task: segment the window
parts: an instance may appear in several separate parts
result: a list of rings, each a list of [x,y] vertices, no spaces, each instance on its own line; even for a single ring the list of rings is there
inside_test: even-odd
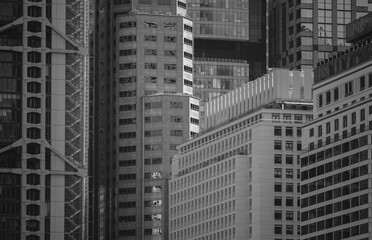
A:
[[[126,223],[130,222],[134,222],[136,221],[136,217],[135,215],[132,215],[128,216],[119,216],[119,222],[123,222]],[[132,236],[134,235],[129,235],[127,232],[125,235],[124,231],[134,231],[135,234],[135,230],[122,230],[122,234],[119,233],[119,235],[124,236]]]
[[[123,147],[119,147],[119,153],[134,152],[136,152],[136,146],[125,146]]]
[[[334,91],[334,101],[337,101],[339,98],[339,93],[338,88],[335,88]]]
[[[185,24],[184,25],[184,29],[185,31],[192,32],[193,31],[193,27],[189,25]]]
[[[187,86],[193,87],[191,86],[193,86],[193,82],[189,80],[185,79],[184,80],[184,85]]]
[[[282,212],[280,211],[275,211],[274,215],[274,219],[277,220],[282,220]]]
[[[27,177],[27,184],[32,185],[39,185],[40,183],[40,175],[36,174],[28,174]]]
[[[144,202],[145,207],[158,207],[162,206],[162,200],[149,200]]]
[[[164,70],[176,70],[177,66],[176,64],[164,64]]]
[[[275,197],[274,200],[274,205],[277,206],[282,206],[282,198],[280,197]]]
[[[335,119],[334,122],[334,129],[336,132],[339,128],[339,119]]]
[[[282,132],[282,128],[279,126],[275,126],[274,129],[274,136],[281,136],[282,135],[281,130]]]
[[[151,102],[149,103],[145,103],[144,106],[145,109],[151,109],[162,108],[162,102]]]
[[[41,115],[39,113],[31,112],[29,113],[27,113],[27,122],[33,124],[39,124],[41,121]]]
[[[322,125],[319,125],[318,128],[318,137],[321,137],[322,135]]]
[[[285,144],[286,150],[293,150],[293,141],[286,141],[286,146]]]
[[[347,120],[347,115],[346,115],[344,116],[343,117],[343,128],[346,128],[348,124],[347,122],[348,118]]]
[[[313,137],[314,135],[314,128],[311,128],[309,131],[309,137]]]
[[[274,171],[274,177],[277,178],[281,178],[282,176],[282,169],[278,168],[275,168]]]
[[[360,112],[360,121],[364,121],[365,119],[365,114],[366,116],[365,111],[365,109],[361,109]]]
[[[286,132],[286,136],[293,136],[293,127],[286,127],[286,131],[285,129]]]
[[[363,77],[360,77],[359,81],[360,79],[360,89],[361,91],[365,89],[366,86],[365,81],[365,76],[361,76]]]
[[[162,158],[145,158],[145,165],[152,165],[161,164],[162,162]]]
[[[286,225],[286,234],[289,235],[293,235],[293,225]]]
[[[121,84],[132,83],[136,83],[137,81],[137,80],[136,76],[133,76],[129,77],[123,77],[119,79],[119,83]]]
[[[178,7],[185,9],[186,9],[186,3],[179,1],[178,2]]]
[[[119,64],[119,70],[123,70],[136,69],[136,63],[126,63],[122,64]]]
[[[286,192],[290,193],[294,192],[294,190],[293,183],[286,183]]]
[[[274,163],[277,164],[281,164],[282,162],[282,155],[278,154],[275,154],[274,157]]]
[[[332,123],[328,122],[326,124],[326,134],[329,134],[331,131],[331,124]]]
[[[170,136],[183,136],[183,131],[181,130],[170,130]]]
[[[119,125],[125,125],[136,124],[136,118],[127,118],[123,119],[119,119]]]
[[[190,123],[195,125],[199,125],[199,119],[196,119],[191,117],[190,119]]]
[[[132,97],[136,96],[136,90],[131,90],[133,91],[120,91],[119,93],[119,97],[121,98],[128,97]]]
[[[282,192],[282,184],[280,183],[274,183],[274,191],[277,192]]]
[[[286,155],[286,164],[293,164],[293,155]]]
[[[119,27],[120,29],[127,28],[135,28],[136,26],[136,22],[134,21],[130,22],[123,22],[119,23]]]
[[[164,36],[164,42],[171,43],[176,43],[176,37],[174,36]]]
[[[331,100],[331,93],[332,92],[328,91],[326,93],[326,105],[330,104]]]
[[[286,178],[293,178],[293,169],[286,169]]]
[[[127,104],[125,105],[120,105],[119,107],[119,111],[135,111],[136,109],[136,104]]]
[[[177,54],[176,50],[164,50],[164,56],[166,56],[173,57],[177,55]]]
[[[148,55],[157,56],[157,49],[145,49],[145,55]]]
[[[35,204],[30,204],[26,206],[26,214],[30,216],[39,216],[40,214],[40,206]]]
[[[193,71],[192,67],[186,66],[184,66],[184,70],[185,72],[192,73]]]
[[[157,171],[153,172],[145,172],[144,177],[146,179],[161,179],[162,177],[162,173]]]
[[[193,59],[193,55],[191,53],[185,52],[184,53],[184,57],[189,59],[192,60]]]
[[[351,124],[356,124],[356,112],[353,112],[351,116]]]
[[[193,41],[189,39],[185,38],[184,37],[184,42],[186,45],[193,46]]]
[[[199,106],[194,104],[191,104],[190,106],[191,110],[198,111],[199,111]]]
[[[295,123],[302,123],[302,115],[295,115],[294,120],[295,118]]]
[[[145,123],[152,123],[161,122],[162,120],[162,116],[153,116],[149,117],[145,117],[144,120]]]
[[[274,143],[274,149],[277,150],[282,150],[282,142],[279,140],[275,140]]]
[[[136,202],[130,201],[132,202],[119,202],[119,208],[135,208],[136,206]]]
[[[293,206],[294,202],[293,198],[289,197],[287,197],[286,200],[286,206]]]
[[[145,61],[145,69],[157,69],[157,64],[155,63],[146,63]]]
[[[145,186],[144,192],[147,193],[157,193],[162,192],[162,187],[160,186]]]
[[[345,97],[350,95],[353,94],[353,82],[351,81],[345,84],[344,85],[344,89]]]
[[[157,42],[157,36],[155,35],[145,35],[144,37],[144,41]]]
[[[119,42],[132,42],[136,41],[136,35],[128,35],[126,36],[120,36],[119,38]]]
[[[144,27],[147,28],[157,28],[158,26],[157,22],[155,21],[145,21],[144,23]]]
[[[280,115],[278,114],[272,114],[273,123],[274,122],[279,122],[280,120]]]
[[[136,188],[132,187],[134,188],[119,188],[119,194],[136,194]]]
[[[174,30],[178,27],[177,26],[176,22],[164,22],[164,29],[167,29]]]
[[[290,114],[284,114],[283,118],[284,120],[284,122],[289,123],[291,122],[291,118],[292,119]]]
[[[171,116],[170,119],[171,122],[182,122],[182,117],[180,116]]]
[[[155,137],[162,136],[162,131],[161,129],[159,130],[150,130],[144,131],[144,136],[147,137]]]
[[[318,96],[318,106],[320,109],[323,105],[323,96],[324,95],[320,94]]]
[[[30,108],[36,109],[41,107],[41,99],[36,97],[31,97],[27,98],[27,107]]]
[[[274,227],[274,233],[277,234],[282,234],[282,225],[275,224]]]

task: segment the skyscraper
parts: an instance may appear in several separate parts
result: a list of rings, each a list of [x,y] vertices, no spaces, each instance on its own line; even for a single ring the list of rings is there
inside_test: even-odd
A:
[[[319,63],[340,52],[346,51],[350,46],[346,41],[346,24],[372,11],[372,4],[367,1],[339,0],[341,1],[323,0],[318,1],[308,0],[275,0],[269,2],[269,68],[282,67],[296,69],[314,68]]]
[[[365,240],[370,239],[371,233],[371,175],[372,141],[371,137],[372,123],[372,60],[371,27],[372,13],[351,23],[347,27],[348,39],[357,42],[347,53],[341,54],[331,60],[319,65],[314,71],[315,83],[313,87],[314,115],[314,121],[304,126],[303,134],[305,151],[301,156],[301,239],[307,240],[314,239],[356,239]]]
[[[265,58],[266,54],[266,1],[246,0],[228,0],[204,1],[188,0],[188,14],[194,21],[194,75],[194,96],[200,98],[202,103],[210,100],[240,86],[249,79],[252,80],[264,74],[266,70]]]
[[[95,134],[96,178],[96,203],[100,213],[96,228],[100,231],[100,239],[167,239],[168,218],[167,183],[170,172],[170,159],[176,152],[176,146],[199,132],[199,100],[192,96],[193,74],[193,21],[186,17],[186,1],[161,0],[155,1],[146,0],[132,1],[101,1],[96,4],[95,52],[96,126]]]
[[[170,181],[170,240],[189,239],[234,239],[238,240],[257,239],[299,239],[299,233],[299,167],[297,159],[301,150],[301,128],[304,123],[312,119],[311,87],[312,81],[312,71],[294,71],[275,69],[267,74],[207,103],[205,120],[208,129],[195,138],[180,145],[179,152],[172,161],[172,177]]]
[[[29,1],[16,0],[0,2],[0,165],[0,230],[2,239],[82,239],[86,237],[86,204],[87,128],[87,60],[86,56],[87,44],[87,17],[88,1],[83,0],[55,1]]]

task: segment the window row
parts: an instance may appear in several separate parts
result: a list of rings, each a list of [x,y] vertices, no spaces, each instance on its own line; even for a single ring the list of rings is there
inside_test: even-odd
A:
[[[321,240],[332,240],[349,239],[352,237],[351,239],[355,239],[356,236],[359,235],[365,234],[369,232],[368,227],[368,223],[364,223],[366,224],[362,224],[354,226],[350,228],[348,227],[341,230],[340,230],[319,235],[317,237],[307,238],[303,238],[301,239],[308,240],[316,240],[314,239]],[[317,228],[317,225],[311,224],[313,225],[309,225],[308,229],[309,233],[311,227],[311,231],[315,232]],[[339,218],[336,218],[337,224],[340,221]],[[321,222],[320,224],[320,228],[322,228],[322,224],[325,224]],[[368,240],[368,238],[364,238],[360,240]],[[306,232],[306,229],[304,229],[304,232]]]
[[[368,135],[364,135],[366,136],[359,137],[347,142],[345,142],[336,146],[323,150],[305,157],[301,158],[301,167],[305,167],[330,158],[337,156],[341,154],[344,154],[350,151],[366,146],[368,143]]]
[[[307,211],[302,211],[301,214],[301,220],[302,222],[310,220],[315,218],[319,218],[327,215],[331,215],[333,216],[338,212],[352,208],[361,206],[367,204],[368,204],[368,194],[364,194],[364,195],[354,197],[350,199],[346,199],[341,201],[329,204],[325,206],[323,206]]]
[[[342,97],[347,97],[351,95],[355,92],[363,91],[364,90],[368,87],[368,88],[372,87],[372,73],[369,73],[368,78],[368,82],[367,84],[366,76],[362,76],[358,78],[348,82],[340,86],[333,89],[334,90],[329,90],[323,93],[318,94],[317,99],[318,107],[320,108],[329,104],[332,102],[336,102],[337,101]],[[340,95],[341,91],[343,93],[341,97]]]
[[[189,199],[193,199],[190,204],[195,205],[195,209],[197,209],[210,205],[208,204],[217,203],[229,199],[235,196],[235,187],[230,185],[235,182],[235,178],[233,174],[229,174],[224,177],[220,178],[214,180],[209,182],[204,183],[200,185],[180,191],[176,193],[171,193],[170,202],[171,204],[175,204],[183,202]],[[204,194],[209,194],[206,196],[198,197]],[[193,198],[199,197],[197,199]]]
[[[351,184],[347,184],[341,187],[336,188],[328,191],[313,195],[309,197],[303,198],[301,200],[301,206],[302,208],[310,206],[334,199],[341,197],[347,196],[347,195],[368,189],[368,180],[366,179],[364,180],[355,182]]]

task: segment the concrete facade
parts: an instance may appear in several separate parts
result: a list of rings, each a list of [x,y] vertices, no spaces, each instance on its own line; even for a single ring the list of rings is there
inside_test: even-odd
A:
[[[301,157],[301,236],[303,240],[314,239],[370,239],[372,235],[371,217],[371,198],[370,194],[371,184],[371,161],[372,97],[372,63],[370,51],[371,47],[370,42],[354,47],[351,51],[320,66],[314,71],[318,72],[328,69],[335,69],[325,74],[315,74],[319,77],[313,87],[314,101],[314,121],[304,126],[303,135],[303,142],[306,152]],[[337,68],[344,60],[348,63],[347,67]]]
[[[193,22],[186,15],[186,2],[165,0],[153,1],[140,0],[138,1],[101,1],[96,4],[97,17],[95,49],[96,58],[95,69],[96,99],[96,109],[97,113],[95,121],[98,125],[96,133],[96,175],[97,183],[95,189],[101,214],[98,222],[101,228],[98,234],[100,239],[168,239],[168,203],[167,199],[168,189],[167,184],[170,171],[169,159],[177,152],[175,146],[199,133],[199,100],[192,97],[193,75]]]
[[[170,188],[170,228],[170,239],[283,239],[299,239],[299,171],[298,158],[301,151],[301,128],[304,123],[312,120],[311,110],[313,105],[308,99],[312,95],[304,83],[313,80],[309,78],[305,81],[294,81],[302,84],[306,95],[302,96],[294,91],[293,96],[299,97],[290,99],[289,83],[292,78],[284,77],[280,80],[281,76],[292,74],[296,76],[301,76],[300,71],[289,72],[285,70],[273,70],[270,74],[275,77],[269,81],[271,89],[281,88],[285,82],[282,98],[270,98],[255,107],[244,110],[236,111],[236,105],[243,105],[246,90],[242,91],[245,86],[234,90],[237,94],[235,104],[227,105],[222,110],[236,114],[225,119],[221,119],[221,110],[209,111],[210,116],[221,120],[217,123],[208,125],[209,127],[197,137],[179,146],[179,151],[172,161],[172,177],[169,184]],[[224,102],[226,96],[232,96],[232,92],[213,100],[213,102]],[[254,97],[264,93],[261,87],[261,91],[254,92]],[[263,80],[257,79],[250,83],[255,84]],[[207,106],[212,108],[211,101]],[[267,75],[262,79],[270,79]]]

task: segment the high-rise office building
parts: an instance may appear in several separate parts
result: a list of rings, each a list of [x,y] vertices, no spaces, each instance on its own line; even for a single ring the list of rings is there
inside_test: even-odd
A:
[[[372,140],[371,136],[372,126],[372,58],[371,29],[372,12],[347,26],[348,40],[360,41],[346,53],[340,55],[329,61],[318,66],[315,70],[315,83],[313,87],[314,107],[314,121],[304,126],[303,135],[303,141],[306,152],[301,155],[301,239],[307,240],[316,239],[336,240],[341,239],[351,239],[366,240],[371,238],[372,229],[371,224],[371,168]],[[365,36],[370,40],[365,42]]]
[[[40,1],[34,0],[0,1],[0,208],[0,238],[13,240],[24,239],[44,240],[53,239],[84,239],[87,233],[86,214],[87,185],[86,180],[87,152],[87,109],[86,105],[87,93],[87,19],[88,0],[76,0]]]
[[[326,0],[315,1],[311,0],[275,0],[269,2],[269,32],[268,36],[269,44],[269,68],[278,67],[296,69],[314,68],[318,63],[327,59],[333,55],[344,51],[348,49],[350,45],[346,41],[346,24],[372,11],[372,2],[365,0],[361,1],[353,0],[342,0],[338,1]]]
[[[223,240],[234,239],[238,240],[257,239],[267,240],[278,239],[299,239],[299,168],[298,161],[301,150],[301,128],[304,123],[312,120],[311,88],[313,77],[311,71],[294,71],[275,69],[262,77],[242,85],[241,87],[211,101],[206,104],[205,118],[208,129],[195,138],[179,146],[179,152],[172,161],[172,177],[169,184],[170,240],[187,239],[219,239]]]
[[[96,194],[96,205],[99,210],[96,228],[100,239],[167,239],[168,227],[168,179],[170,172],[170,158],[177,152],[175,147],[199,132],[199,100],[192,96],[193,74],[193,21],[186,17],[186,1],[162,0],[153,1],[149,0],[126,1],[97,1],[96,6],[95,51],[95,96],[96,100],[95,139],[96,182],[94,186]]]
[[[188,7],[187,12],[194,22],[194,96],[200,98],[202,103],[208,101],[240,86],[245,82],[252,80],[264,74],[266,70],[266,1],[246,0],[228,0],[206,1],[187,0]]]

